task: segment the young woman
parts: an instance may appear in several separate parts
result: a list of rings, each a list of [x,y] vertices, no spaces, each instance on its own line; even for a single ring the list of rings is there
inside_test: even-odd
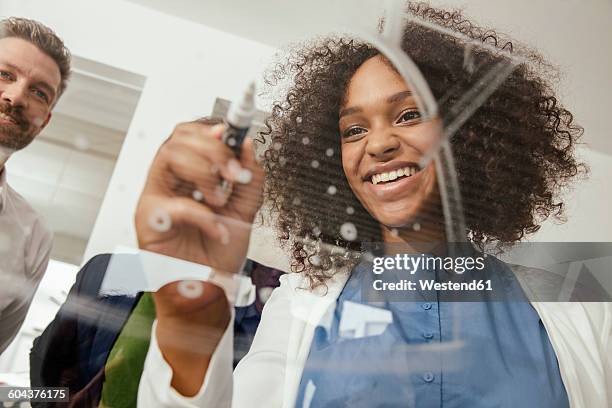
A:
[[[489,67],[501,57],[485,52],[476,53],[476,72],[466,69],[464,48],[454,38],[412,23],[406,29],[402,47],[417,64],[440,103],[440,118],[424,121],[415,103],[414,90],[374,47],[347,39],[328,39],[299,48],[286,63],[272,72],[272,83],[291,78],[292,85],[282,101],[274,105],[266,134],[271,146],[265,153],[265,194],[276,216],[280,239],[292,247],[294,273],[283,277],[267,303],[252,349],[231,375],[231,312],[222,289],[207,282],[200,298],[188,299],[180,296],[177,284],[168,285],[155,294],[157,318],[139,392],[139,406],[196,407],[282,407],[393,406],[443,407],[605,407],[612,403],[611,349],[612,308],[605,303],[529,303],[518,278],[506,264],[488,256],[483,274],[520,292],[525,298],[509,302],[443,302],[439,298],[423,301],[370,303],[358,288],[371,276],[372,264],[345,256],[371,242],[408,245],[445,242],[445,231],[434,162],[421,169],[418,164],[434,143],[453,108],[480,67]],[[544,218],[561,215],[560,189],[582,170],[572,150],[582,131],[573,123],[572,114],[559,105],[547,77],[540,72],[547,64],[534,52],[524,52],[530,61],[517,67],[451,139],[465,208],[466,236],[478,247],[490,242],[508,246],[536,230]],[[250,225],[262,199],[264,173],[255,160],[252,141],[246,142],[239,162],[220,140],[223,129],[190,123],[179,125],[154,162],[135,217],[141,248],[212,266],[218,271],[235,272],[246,254]],[[493,32],[477,27],[456,12],[452,13],[418,4],[410,6],[410,12],[427,21],[507,50],[514,48]],[[173,222],[169,231],[153,231],[146,220],[159,211],[167,211]],[[235,183],[230,197],[218,187],[222,178]],[[204,194],[203,204],[192,200],[189,193],[196,188]],[[239,183],[244,168],[252,173],[248,184]],[[372,323],[384,326],[379,331],[356,327]]]

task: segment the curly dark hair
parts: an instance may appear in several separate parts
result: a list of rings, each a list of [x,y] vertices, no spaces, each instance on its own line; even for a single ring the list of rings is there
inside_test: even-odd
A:
[[[486,100],[454,134],[451,143],[465,212],[466,236],[481,247],[487,242],[509,245],[538,230],[541,222],[550,216],[563,220],[563,203],[559,197],[572,178],[588,169],[574,157],[574,147],[584,131],[574,123],[572,114],[560,105],[553,89],[554,69],[537,52],[509,41],[494,31],[479,27],[466,19],[461,11],[449,11],[433,8],[424,3],[408,3],[408,12],[420,19],[489,45],[500,51],[473,50],[472,66],[466,66],[465,45],[458,38],[416,23],[409,23],[405,29],[402,47],[420,69],[438,102],[442,122],[446,124],[455,113],[452,108],[476,77],[504,58],[503,53],[511,52],[524,58]],[[262,136],[269,145],[264,154],[267,175],[265,197],[275,217],[281,243],[292,248],[292,271],[307,273],[313,287],[323,283],[341,266],[355,261],[349,255],[352,251],[330,251],[328,245],[358,251],[365,242],[382,241],[380,225],[363,207],[352,192],[344,175],[340,153],[339,113],[348,83],[355,72],[365,61],[379,53],[373,46],[350,38],[329,37],[295,47],[286,60],[277,64],[267,74],[266,81],[271,87],[290,82],[284,98],[274,104]],[[342,226],[357,229],[357,239],[349,241],[341,232]]]

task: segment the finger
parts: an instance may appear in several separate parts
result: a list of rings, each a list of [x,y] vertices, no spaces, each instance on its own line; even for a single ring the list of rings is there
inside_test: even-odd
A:
[[[196,120],[197,121],[186,122],[180,123],[176,125],[173,131],[171,137],[167,140],[170,142],[175,142],[180,139],[187,137],[194,134],[199,135],[202,137],[221,132],[222,134],[223,123],[218,124],[214,125],[207,124]]]
[[[184,137],[169,146],[170,149],[180,151],[189,150],[217,165],[220,169],[226,167],[229,160],[235,157],[231,149],[220,140],[219,132],[207,132],[205,133],[195,133]]]
[[[174,174],[164,174],[163,170],[157,174],[151,173],[151,177],[171,179],[164,184],[174,187],[176,185],[185,186],[183,195],[195,194],[194,198],[204,200],[208,204],[215,207],[222,207],[227,201],[230,194],[236,199],[243,200],[243,205],[250,201],[252,206],[257,206],[259,202],[259,186],[256,182],[252,188],[243,188],[238,191],[232,191],[231,184],[250,184],[254,173],[254,169],[246,168],[236,159],[231,149],[221,141],[222,135],[227,126],[222,124],[210,126],[199,123],[186,123],[178,126],[175,130],[175,136],[163,149],[159,156],[160,161],[165,161],[163,169],[169,167]],[[195,169],[200,168],[192,153],[196,154],[208,160],[211,164],[200,172]],[[242,150],[252,151],[252,141],[246,140]],[[249,165],[256,163],[253,156],[247,154],[246,161]],[[198,185],[197,191],[189,191],[192,185]],[[227,181],[217,180],[217,171],[221,178]]]
[[[227,202],[227,194],[223,189],[221,185],[221,179],[216,164],[210,162],[210,160],[202,157],[192,150],[185,149],[184,147],[175,147],[175,152],[167,161],[168,172],[172,173],[179,181],[174,186],[170,186],[175,194],[191,197],[199,201],[202,200],[208,204],[215,207],[221,207]]]
[[[217,195],[224,191],[226,200],[232,192],[231,186],[232,182],[244,182],[245,176],[249,178],[251,173],[243,171],[239,161],[236,160],[233,151],[221,141],[223,133],[228,126],[221,124],[212,127],[208,133],[204,132],[195,133],[189,136],[185,136],[175,144],[175,149],[179,147],[195,152],[213,163],[214,172],[218,172],[223,180],[220,181],[221,189],[216,191]]]
[[[207,239],[225,242],[229,240],[227,229],[224,225],[217,221],[216,214],[209,208],[190,198],[183,197],[166,198],[164,205],[172,221],[173,225],[180,226],[191,226],[196,227]]]
[[[164,302],[168,302],[181,313],[193,313],[205,308],[210,304],[215,301],[221,300],[225,295],[223,289],[216,285],[210,282],[198,281],[184,281],[174,282],[165,285],[158,289],[155,295],[158,299],[162,297]]]
[[[214,138],[218,140],[222,140],[223,133],[224,133],[227,128],[227,125],[223,123],[219,123],[219,124],[212,126],[210,130],[210,135]]]
[[[223,133],[227,125],[221,124],[212,126],[197,122],[190,122],[177,125],[170,140],[161,149],[171,151],[183,148],[191,150],[215,163],[220,166],[226,164],[228,160],[234,157],[233,151],[221,141]]]
[[[254,141],[250,138],[246,138],[242,146],[240,160],[239,164],[242,175],[236,178],[233,187],[234,191],[232,195],[231,200],[237,210],[243,214],[248,215],[254,215],[261,205],[261,201],[263,189],[264,173],[263,169],[256,159],[254,145]],[[228,163],[229,168],[232,162]]]

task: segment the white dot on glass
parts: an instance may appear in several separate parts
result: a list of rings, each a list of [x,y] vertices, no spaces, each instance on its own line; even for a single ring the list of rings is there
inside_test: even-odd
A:
[[[227,139],[227,144],[231,147],[236,146],[237,143],[235,138],[231,137]]]
[[[321,259],[319,255],[314,255],[309,258],[310,263],[315,266],[320,266],[321,262]]]
[[[354,241],[357,237],[357,229],[353,223],[347,222],[341,225],[340,232],[341,236],[347,241]]]
[[[296,117],[296,122],[298,123],[302,123],[302,117]]]
[[[321,233],[321,232],[320,228],[316,227],[315,226],[312,230],[313,235],[316,237],[318,237]]]
[[[294,206],[295,204],[296,206],[301,204],[301,200],[298,198],[294,198],[292,202]]]
[[[262,303],[266,303],[271,296],[274,289],[275,288],[269,287],[261,287],[258,291],[258,296],[260,300]]]
[[[334,152],[335,151],[331,148],[328,148],[326,151],[326,156],[330,157],[333,156]]]
[[[331,195],[335,195],[337,191],[337,188],[334,186],[332,185],[328,187],[327,192],[327,193]]]
[[[166,211],[159,209],[154,211],[149,220],[149,226],[155,230],[159,232],[165,232],[169,231],[172,225],[171,219],[169,215]]]
[[[202,192],[198,190],[194,190],[192,193],[192,196],[194,200],[198,201],[202,201],[204,197]]]
[[[304,145],[308,145],[310,141],[308,137],[304,137],[302,138],[302,142]]]
[[[194,299],[200,297],[204,290],[203,283],[199,281],[180,281],[177,288],[179,293],[183,296],[190,299]]]
[[[349,206],[346,209],[346,213],[350,215],[354,214],[355,211],[353,207]]]
[[[88,150],[90,146],[90,142],[89,141],[86,137],[82,136],[77,136],[74,140],[74,146],[79,150],[83,151]]]
[[[273,145],[273,149],[278,151],[281,150],[282,146],[283,145],[279,142],[275,142]]]
[[[313,160],[311,163],[311,166],[314,168],[318,168],[319,166],[319,162],[317,160]]]
[[[242,184],[247,184],[251,182],[252,178],[252,173],[250,170],[246,169],[242,169],[239,174],[237,178],[237,181]]]
[[[421,227],[421,225],[417,222],[415,222],[412,227],[414,231],[420,231]]]

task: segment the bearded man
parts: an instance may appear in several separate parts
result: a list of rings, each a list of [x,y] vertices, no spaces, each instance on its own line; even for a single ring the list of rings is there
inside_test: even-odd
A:
[[[15,337],[25,318],[35,292],[47,267],[52,244],[52,234],[26,200],[8,185],[5,164],[12,154],[28,146],[50,121],[52,110],[66,87],[70,71],[71,56],[61,39],[49,28],[38,22],[26,19],[13,17],[0,21],[0,355]]]

